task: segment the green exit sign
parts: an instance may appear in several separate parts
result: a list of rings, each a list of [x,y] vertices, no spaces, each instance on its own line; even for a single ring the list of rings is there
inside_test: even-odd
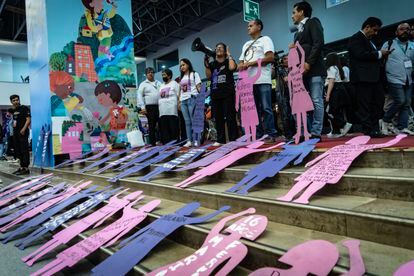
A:
[[[252,20],[260,18],[260,16],[259,3],[251,0],[243,0],[243,7],[244,17],[244,21],[248,22]]]

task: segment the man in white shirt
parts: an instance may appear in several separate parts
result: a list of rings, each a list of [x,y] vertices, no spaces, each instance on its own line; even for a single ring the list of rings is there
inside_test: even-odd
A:
[[[263,24],[260,19],[256,19],[249,22],[248,27],[248,33],[252,39],[244,44],[238,65],[239,71],[248,69],[249,76],[254,76],[257,71],[257,60],[261,58],[262,71],[259,79],[255,83],[253,87],[254,98],[259,119],[259,124],[257,127],[257,139],[266,134],[268,135],[268,141],[273,142],[277,135],[271,103],[271,95],[272,91],[271,78],[271,64],[274,60],[274,46],[270,37],[261,35],[263,28]]]
[[[148,120],[149,130],[149,139],[152,146],[156,145],[157,138],[156,132],[156,128],[159,118],[158,97],[159,89],[162,83],[154,79],[154,69],[150,67],[145,69],[145,72],[147,79],[140,84],[138,90],[138,97],[137,102],[140,109],[140,113],[146,115]]]

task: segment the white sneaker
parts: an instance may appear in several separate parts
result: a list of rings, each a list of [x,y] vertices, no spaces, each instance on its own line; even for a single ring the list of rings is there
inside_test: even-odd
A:
[[[197,141],[194,141],[193,144],[194,147],[198,147],[199,146]]]
[[[409,130],[408,128],[405,128],[401,130],[400,129],[400,133],[402,133],[410,135],[414,135],[414,131]]]
[[[342,137],[344,135],[338,134],[334,134],[331,132],[327,134],[327,137],[331,139],[336,138]]]
[[[382,118],[381,120],[380,118],[379,123],[380,132],[385,135],[389,135],[388,127],[388,123],[384,122]]]
[[[352,127],[352,124],[347,122],[344,127],[340,130],[342,136],[344,136],[349,132]]]
[[[185,145],[184,143],[184,147],[191,147],[192,145],[191,141],[187,141]]]
[[[222,144],[218,142],[215,142],[215,144],[214,142],[212,146],[217,147],[221,146]]]

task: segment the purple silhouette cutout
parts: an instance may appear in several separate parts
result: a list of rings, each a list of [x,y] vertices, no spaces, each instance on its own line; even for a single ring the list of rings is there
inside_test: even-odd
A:
[[[214,174],[224,169],[235,162],[246,156],[250,154],[264,151],[273,149],[279,147],[285,143],[280,143],[276,145],[265,148],[259,149],[259,147],[265,143],[261,141],[257,141],[245,147],[240,148],[215,161],[215,162],[206,167],[199,170],[195,172],[193,176],[191,176],[180,183],[175,185],[177,187],[184,188],[193,183],[205,177],[205,176],[209,176]]]
[[[248,145],[248,144],[247,140],[250,138],[246,135],[241,137],[235,141],[230,142],[208,153],[201,159],[182,168],[177,169],[174,171],[183,171],[193,169],[195,168],[207,166],[225,155],[238,148]]]
[[[248,74],[248,70],[244,70],[239,72],[239,79],[236,85],[236,98],[235,107],[237,112],[239,109],[239,103],[241,110],[241,124],[246,134],[249,135],[252,141],[256,140],[256,127],[259,123],[259,120],[253,94],[253,84],[260,78],[261,72],[261,59],[257,59],[258,67],[256,75],[250,78]]]
[[[179,209],[174,213],[165,215],[143,228],[127,239],[123,241],[120,245],[125,246],[91,270],[96,275],[124,275],[138,263],[160,242],[170,234],[180,227],[189,224],[198,224],[204,222],[229,209],[229,206],[225,206],[214,212],[202,217],[191,217],[189,216],[201,206],[198,202],[192,202]]]
[[[256,166],[247,172],[245,177],[241,181],[231,188],[226,191],[227,192],[235,193],[243,195],[247,195],[249,190],[250,189],[261,182],[265,179],[270,177],[274,177],[279,171],[286,167],[289,163],[295,159],[294,165],[300,164],[307,155],[311,153],[319,139],[311,139],[298,145],[283,145],[284,150],[276,155]]]
[[[296,145],[298,144],[300,139],[302,127],[303,125],[305,140],[308,140],[310,136],[307,129],[307,116],[306,112],[314,110],[314,107],[308,91],[306,89],[303,83],[303,78],[305,59],[305,53],[303,49],[297,41],[295,47],[289,50],[288,59],[289,72],[288,77],[288,84],[290,95],[290,100],[292,112],[293,115],[296,115],[297,127],[297,132],[294,136]]]
[[[160,152],[162,152],[171,147],[176,145],[176,141],[175,140],[161,146],[150,147],[146,152],[132,160],[131,160],[114,170],[119,171],[125,170],[125,169],[150,158]]]
[[[129,160],[134,159],[150,150],[150,147],[145,147],[147,146],[143,147],[139,150],[132,153],[107,164],[107,165],[95,171],[93,174],[99,174],[104,172],[109,169],[117,166]]]
[[[122,217],[100,231],[72,246],[57,255],[57,258],[30,276],[42,275],[46,276],[55,274],[66,267],[72,267],[77,263],[98,249],[102,246],[108,247],[112,245],[145,219],[150,212],[159,205],[161,201],[157,199],[148,203],[137,210],[133,209],[132,206],[136,203],[137,200],[129,204],[124,208]]]
[[[205,118],[205,99],[209,96],[210,92],[206,90],[206,85],[202,83],[200,93],[198,94],[196,99],[195,104],[194,112],[192,118],[192,136],[194,142],[197,142],[198,147],[199,146],[204,128]]]
[[[321,189],[327,184],[334,184],[338,183],[356,158],[366,151],[374,149],[392,146],[396,144],[406,136],[401,134],[387,143],[366,145],[370,138],[369,136],[362,136],[356,137],[348,141],[343,145],[335,146],[305,165],[305,167],[311,167],[301,175],[295,179],[296,183],[285,196],[277,198],[278,200],[285,201],[292,201],[303,189],[304,191],[301,196],[297,199],[293,201],[295,203],[308,204],[311,196]]]
[[[51,191],[46,193],[40,197],[23,208],[16,211],[0,219],[0,226],[18,219],[22,219],[23,221],[24,216],[30,211],[43,204],[55,198],[60,197],[66,193],[68,191],[63,191],[62,193],[58,193],[66,188],[66,184],[67,183],[63,182],[59,184],[54,186],[53,186]],[[4,231],[7,230],[7,226],[5,227],[0,229],[0,231]],[[42,193],[42,191],[37,193],[36,194]]]
[[[100,225],[117,212],[122,209],[126,206],[133,201],[137,202],[143,198],[143,196],[139,197],[142,193],[142,191],[137,191],[122,197],[124,198],[118,198],[119,194],[114,196],[110,198],[108,204],[66,228],[55,234],[52,239],[39,248],[21,260],[27,264],[27,265],[31,266],[40,258],[56,248],[57,247],[63,244],[66,244],[78,235],[94,225],[94,229]]]
[[[165,151],[160,152],[159,155],[158,155],[153,158],[147,160],[142,163],[136,165],[113,177],[107,180],[110,182],[115,182],[122,178],[138,172],[147,167],[153,164],[160,162],[174,154],[182,148],[179,147],[174,147],[170,149]]]
[[[253,241],[257,239],[259,235],[263,233],[267,225],[267,218],[260,215],[252,215],[240,219],[224,230],[231,235],[220,234],[227,222],[244,215],[255,213],[255,209],[251,208],[233,215],[228,216],[220,220],[208,235],[200,249],[190,256],[171,264],[167,265],[149,273],[148,276],[181,275],[212,275],[214,270],[214,275],[227,275],[244,259],[247,254],[248,250],[247,246],[242,243],[239,239],[244,238]],[[216,268],[224,263],[218,272]]]
[[[166,163],[165,163],[161,166],[157,167],[152,171],[146,175],[138,179],[139,181],[143,181],[147,182],[149,181],[154,177],[164,172],[166,172],[170,171],[178,165],[185,162],[189,163],[196,158],[206,151],[212,144],[209,144],[199,148],[192,148],[187,152],[176,158]]]
[[[79,173],[83,173],[92,169],[98,166],[103,164],[108,161],[115,158],[127,153],[136,148],[129,148],[119,151],[107,156],[108,157],[103,158],[98,161],[91,164],[80,170],[79,169]]]
[[[90,197],[90,199],[59,215],[51,217],[48,221],[44,223],[34,231],[15,244],[21,250],[25,249],[29,244],[38,239],[47,233],[55,230],[64,223],[72,218],[76,216],[81,216],[90,210],[94,208],[102,202],[110,197],[120,190],[122,187],[110,190],[104,190],[99,193],[94,195]]]
[[[87,189],[81,191],[74,194],[50,208],[46,210],[42,213],[31,213],[36,216],[24,223],[16,229],[4,235],[1,239],[1,241],[3,244],[8,242],[13,239],[17,236],[24,233],[28,230],[32,228],[37,226],[47,220],[52,216],[56,214],[65,208],[81,199],[89,197],[94,195],[98,192],[95,192],[97,186],[94,185]],[[16,224],[17,219],[14,223]],[[57,198],[53,199],[56,200]]]

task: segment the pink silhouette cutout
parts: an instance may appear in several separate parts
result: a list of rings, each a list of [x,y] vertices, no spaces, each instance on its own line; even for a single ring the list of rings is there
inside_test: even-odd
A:
[[[38,249],[22,259],[28,266],[32,266],[37,260],[51,251],[62,244],[66,244],[78,235],[94,225],[93,228],[95,228],[102,224],[105,220],[109,218],[118,211],[122,209],[130,203],[131,201],[136,200],[135,202],[141,200],[144,196],[137,197],[142,194],[142,191],[136,191],[122,198],[118,198],[119,194],[114,196],[110,198],[108,204],[79,221],[73,224],[54,235],[53,238]]]
[[[287,194],[276,199],[283,201],[290,201],[303,190],[305,190],[299,198],[293,201],[294,203],[309,204],[309,198],[327,184],[337,184],[357,157],[366,151],[381,148],[393,146],[406,136],[400,134],[394,139],[386,143],[366,145],[370,138],[369,136],[362,136],[356,137],[348,141],[343,145],[335,146],[305,165],[305,167],[313,166],[294,180],[298,182],[291,188]]]
[[[213,163],[197,171],[191,176],[180,183],[175,185],[177,187],[184,188],[193,183],[205,177],[205,176],[209,176],[214,174],[224,169],[235,162],[244,157],[250,154],[255,153],[261,152],[277,148],[278,147],[284,145],[284,143],[280,143],[266,148],[258,149],[265,143],[262,141],[257,141],[250,144],[245,147],[240,148],[222,157]]]
[[[250,78],[248,74],[248,70],[244,70],[239,72],[239,79],[236,85],[236,97],[235,108],[238,113],[240,102],[241,114],[241,122],[243,129],[244,127],[245,134],[249,135],[252,141],[256,141],[256,127],[259,123],[259,120],[254,99],[253,90],[253,85],[259,78],[261,74],[261,59],[257,60],[258,65],[258,69],[256,75]]]
[[[412,276],[414,271],[414,260],[411,261],[399,267],[393,274],[393,276]]]
[[[190,256],[174,263],[160,268],[146,275],[151,276],[178,275],[211,275],[219,265],[225,263],[223,267],[213,275],[228,275],[245,257],[248,251],[248,247],[239,241],[243,238],[253,241],[258,238],[259,235],[263,233],[267,225],[267,217],[259,215],[253,215],[240,219],[225,230],[231,235],[220,234],[227,222],[244,215],[255,213],[255,209],[251,208],[233,215],[228,216],[220,220],[208,235],[200,249]]]
[[[157,199],[148,203],[137,210],[132,208],[137,200],[129,204],[124,208],[122,217],[108,226],[84,240],[83,240],[58,254],[56,259],[45,266],[41,269],[30,275],[32,276],[41,275],[46,276],[55,274],[66,267],[72,267],[77,263],[98,249],[102,246],[109,247],[114,244],[118,240],[146,218],[149,212],[150,212],[159,205],[161,201]]]
[[[25,189],[24,187],[20,189],[22,190],[16,189],[15,193],[11,194],[13,192],[11,192],[2,199],[0,201],[0,207],[1,207],[22,196],[25,195],[29,194],[42,188],[51,183],[49,182],[51,181],[41,181],[33,180],[28,183],[28,185],[23,185],[28,188]],[[35,184],[39,182],[39,184]]]
[[[0,198],[5,197],[5,196],[10,194],[11,193],[19,190],[34,183],[41,181],[43,181],[47,178],[51,177],[53,174],[51,173],[49,174],[42,175],[38,177],[32,177],[24,179],[20,181],[18,181],[2,189],[0,194]]]
[[[288,269],[283,269],[267,267],[259,269],[248,275],[250,276],[269,276],[278,275],[282,276],[313,275],[328,275],[339,259],[339,252],[335,245],[330,242],[323,240],[311,240],[296,246],[287,251],[279,260],[279,261],[292,267]],[[348,248],[351,261],[350,260],[351,267],[349,272],[341,275],[356,276],[362,276],[365,272],[364,264],[359,249],[359,240],[348,240],[341,243]]]
[[[66,199],[79,192],[90,184],[92,183],[92,181],[88,181],[81,184],[76,187],[73,186],[68,188],[68,189],[59,196],[48,201],[44,203],[25,213],[24,214],[8,224],[0,228],[0,232],[4,232],[23,221],[24,221],[37,215],[44,210]]]
[[[302,127],[303,125],[305,140],[309,140],[310,136],[307,129],[307,116],[306,112],[314,110],[313,104],[308,92],[305,87],[303,83],[303,78],[305,59],[305,53],[303,49],[300,44],[296,42],[295,47],[289,50],[288,59],[289,72],[288,77],[288,84],[290,95],[290,100],[292,112],[293,115],[296,115],[297,127],[297,132],[294,136],[295,140],[295,144],[298,144],[300,139]]]

